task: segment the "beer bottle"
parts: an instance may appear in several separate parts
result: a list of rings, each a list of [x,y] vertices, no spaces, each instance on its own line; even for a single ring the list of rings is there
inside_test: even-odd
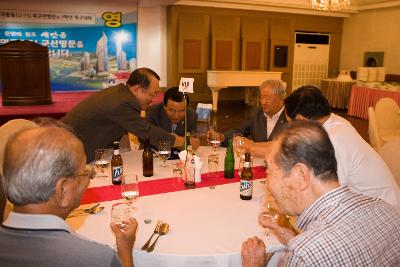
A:
[[[185,162],[185,167],[183,171],[185,172],[185,186],[190,189],[195,188],[195,166],[194,155],[193,150],[191,145],[190,144],[187,148],[187,154]]]
[[[191,146],[190,141],[190,132],[187,132],[186,135],[186,139],[185,146],[186,144],[185,150],[187,150],[187,148],[190,144]]]
[[[113,148],[113,155],[111,161],[111,171],[112,183],[115,185],[120,185],[122,181],[123,169],[123,163],[122,158],[120,154],[119,146],[119,142],[118,141],[114,141],[116,142],[113,142],[114,147]]]
[[[143,174],[143,176],[148,177],[154,176],[153,175],[153,154],[151,148],[150,139],[148,138],[146,138],[144,142],[144,150],[142,156]]]
[[[234,170],[235,162],[233,150],[232,139],[229,139],[228,142],[228,146],[226,152],[224,166],[224,177],[227,178],[233,178],[234,176]]]
[[[186,150],[187,150],[187,148],[190,144],[190,132],[187,132],[185,138],[185,142],[180,148],[181,151]]]
[[[251,160],[250,153],[245,153],[245,161],[243,169],[241,174],[240,187],[240,198],[243,200],[251,200],[252,198],[252,194],[253,184],[252,180],[253,176],[251,165]]]

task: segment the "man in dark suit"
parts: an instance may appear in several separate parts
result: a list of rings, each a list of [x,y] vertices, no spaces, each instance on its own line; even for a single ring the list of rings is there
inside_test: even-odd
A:
[[[236,135],[240,135],[249,139],[249,141],[256,142],[263,142],[270,141],[278,134],[282,127],[286,123],[286,119],[284,109],[284,100],[286,92],[286,83],[280,80],[266,80],[259,86],[260,94],[260,105],[244,124],[240,127],[231,130],[224,134],[226,141]]]
[[[172,87],[165,92],[164,96],[163,103],[157,104],[150,107],[147,112],[147,117],[150,123],[163,129],[171,133],[175,133],[179,136],[185,136],[185,105],[187,106],[186,110],[187,116],[187,132],[191,133],[196,130],[197,114],[195,111],[188,106],[189,102],[189,98],[187,97],[186,105],[183,93],[179,92],[178,87]],[[200,140],[194,137],[190,137],[190,142],[196,150],[200,144]]]
[[[141,116],[141,111],[146,110],[157,95],[159,91],[159,76],[153,71],[147,68],[139,68],[132,72],[126,84],[119,84],[100,91],[88,97],[71,110],[61,121],[72,128],[74,132],[83,142],[88,162],[94,161],[94,149],[111,147],[113,141],[119,140],[123,135],[129,132],[135,135],[140,139],[150,138],[151,144],[157,147],[159,142],[169,140],[172,147],[181,147],[184,143],[184,138],[169,132],[148,122],[149,121]]]

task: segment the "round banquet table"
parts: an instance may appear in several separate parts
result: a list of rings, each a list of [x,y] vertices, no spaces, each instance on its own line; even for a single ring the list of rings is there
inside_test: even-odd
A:
[[[348,109],[348,115],[360,118],[367,120],[368,118],[368,107],[375,107],[375,104],[382,98],[391,98],[397,102],[400,106],[400,91],[392,91],[384,89],[375,88],[371,88],[363,86],[353,85],[352,89]]]
[[[177,161],[168,161],[168,167],[162,168],[160,159],[154,159],[154,176],[149,178],[142,176],[141,166],[141,159],[142,151],[134,151],[122,154],[124,165],[124,170],[127,175],[138,173],[139,180],[140,198],[135,204],[137,211],[133,214],[139,223],[133,254],[135,266],[241,266],[240,250],[243,241],[250,237],[257,236],[261,237],[267,245],[267,251],[281,250],[283,246],[279,243],[273,235],[266,237],[258,223],[259,197],[265,194],[265,180],[262,169],[262,159],[254,159],[254,172],[258,174],[253,184],[253,198],[249,201],[244,201],[239,198],[239,178],[229,179],[221,178],[221,173],[207,173],[207,156],[210,152],[210,148],[201,147],[197,152],[203,162],[202,175],[203,181],[197,185],[196,189],[184,189],[181,179],[172,176],[172,167]],[[111,179],[108,177],[92,178],[90,187],[83,198],[83,207],[89,207],[98,202],[105,207],[103,211],[94,215],[75,217],[67,219],[68,224],[80,235],[115,248],[115,239],[109,226],[111,215],[111,206],[121,200],[119,187],[111,185]],[[170,230],[168,234],[160,237],[154,251],[150,253],[139,250],[152,233],[158,219],[170,224]],[[225,150],[220,148],[219,170],[223,171],[223,165]],[[277,262],[277,257],[273,257],[268,266],[274,266]],[[144,220],[152,220],[147,225]]]

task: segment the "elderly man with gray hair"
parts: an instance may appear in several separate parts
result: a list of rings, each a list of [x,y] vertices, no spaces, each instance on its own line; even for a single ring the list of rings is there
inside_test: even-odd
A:
[[[271,144],[265,155],[267,179],[267,188],[284,214],[297,217],[296,225],[301,230],[298,235],[284,238],[283,234],[286,228],[282,228],[275,222],[262,216],[258,217],[260,225],[271,230],[278,239],[286,245],[277,266],[400,266],[400,212],[381,199],[361,194],[344,185],[340,186],[337,173],[337,164],[334,148],[327,133],[319,123],[308,121],[297,121],[289,124]],[[270,255],[266,254],[265,243],[257,237],[253,237],[244,242],[242,246],[242,267],[264,267]]]
[[[118,254],[110,247],[78,237],[64,221],[70,212],[79,206],[81,197],[89,183],[89,174],[85,171],[86,159],[83,146],[80,140],[67,130],[59,127],[38,127],[21,131],[9,140],[6,147],[3,168],[3,179],[4,187],[8,200],[14,204],[14,209],[0,227],[0,261],[3,266],[119,266],[133,266],[132,252],[137,226],[136,220],[132,219],[127,222],[127,227],[122,229],[113,223],[110,227],[115,234]]]
[[[286,123],[286,119],[284,109],[284,100],[286,93],[286,83],[280,80],[266,80],[259,86],[260,93],[259,102],[260,100],[260,105],[250,116],[242,126],[233,129],[224,134],[224,139],[227,140],[236,135],[241,135],[255,142],[264,142],[273,140],[276,135],[278,134],[282,127]]]

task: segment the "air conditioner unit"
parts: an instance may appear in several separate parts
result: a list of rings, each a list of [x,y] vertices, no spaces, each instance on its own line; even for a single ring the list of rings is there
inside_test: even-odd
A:
[[[312,85],[320,87],[322,79],[327,78],[328,74],[329,54],[329,49],[330,35],[323,33],[295,32],[294,60],[293,65],[293,75],[292,90],[305,85]]]

